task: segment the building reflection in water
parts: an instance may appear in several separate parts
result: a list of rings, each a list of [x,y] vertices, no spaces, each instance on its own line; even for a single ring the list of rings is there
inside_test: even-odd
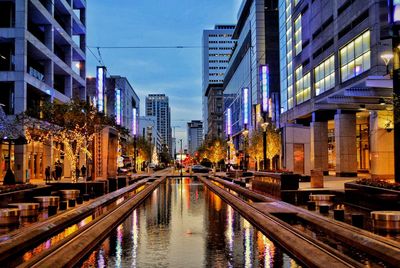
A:
[[[283,267],[293,267],[297,266],[296,262],[285,254],[266,237],[217,196],[202,185],[198,180],[188,179],[171,179],[162,185],[119,226],[115,229],[105,241],[82,263],[82,267]]]

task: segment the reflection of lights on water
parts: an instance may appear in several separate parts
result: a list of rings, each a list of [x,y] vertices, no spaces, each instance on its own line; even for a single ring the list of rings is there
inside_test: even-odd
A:
[[[101,248],[99,251],[98,262],[98,267],[101,268],[105,267],[104,252],[105,251]]]
[[[245,267],[250,267],[252,266],[251,257],[251,235],[250,231],[251,226],[249,222],[248,221],[244,219],[243,227],[245,228],[245,241],[244,245],[245,249],[244,248],[245,260]]]
[[[137,214],[137,210],[134,210],[133,213],[133,220],[132,235],[132,239],[133,243],[132,248],[132,266],[130,267],[136,267],[137,257],[138,239],[138,233]]]
[[[79,228],[80,228],[86,225],[92,221],[93,221],[93,215],[91,215],[87,217],[80,222],[78,224]]]
[[[232,207],[228,205],[227,208],[227,228],[226,235],[228,239],[229,253],[229,255],[233,256],[233,247],[234,237],[233,226],[234,222],[233,213]],[[229,260],[229,267],[232,267],[232,265]]]
[[[123,230],[123,226],[122,224],[118,226],[117,231],[117,235],[116,252],[116,267],[121,267],[122,257],[122,248]]]
[[[62,232],[54,236],[33,249],[27,252],[23,255],[23,259],[25,262],[28,261],[45,250],[49,248],[63,239],[77,231],[79,228],[78,224],[75,224],[67,228]]]
[[[214,207],[216,211],[220,211],[221,210],[222,202],[221,198],[217,195],[216,194],[212,194],[214,203]]]
[[[260,235],[262,235],[262,238],[264,246],[264,267],[272,267],[273,265],[273,261],[275,253],[275,247],[274,245],[268,238],[260,233]]]

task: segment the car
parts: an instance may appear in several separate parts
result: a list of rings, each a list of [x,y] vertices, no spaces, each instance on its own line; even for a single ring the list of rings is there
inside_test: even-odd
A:
[[[212,170],[211,169],[201,165],[196,165],[192,166],[192,172],[197,173],[208,173]]]

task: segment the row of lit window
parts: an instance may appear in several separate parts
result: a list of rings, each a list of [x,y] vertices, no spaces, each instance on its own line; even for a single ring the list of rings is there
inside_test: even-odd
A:
[[[230,61],[228,60],[209,60],[209,63],[227,63]]]
[[[224,76],[224,73],[209,73],[209,76]]]
[[[339,50],[340,60],[340,68],[341,82],[344,82],[370,69],[371,64],[370,57],[370,31],[367,31]],[[314,81],[315,95],[319,95],[335,86],[335,56],[332,55],[314,68]],[[302,66],[299,66],[295,72],[295,82],[297,105],[311,98],[310,77],[310,73],[303,75]],[[288,97],[291,94],[288,86]]]
[[[225,67],[220,67],[222,66],[219,67],[213,66],[208,68],[214,70],[220,69],[222,70],[225,69],[227,68]]]

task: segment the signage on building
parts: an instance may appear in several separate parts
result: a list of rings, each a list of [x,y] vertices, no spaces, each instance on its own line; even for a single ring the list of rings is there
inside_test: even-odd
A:
[[[243,88],[243,122],[246,126],[248,124],[249,120],[249,88],[245,87],[247,88]]]
[[[121,105],[122,101],[121,90],[118,88],[116,88],[115,91],[115,107],[116,123],[119,125],[121,125],[122,119],[122,109]]]
[[[232,119],[231,108],[228,108],[227,111],[226,129],[227,135],[231,135],[232,133]]]
[[[97,107],[99,112],[104,112],[104,101],[105,83],[105,67],[103,66],[98,66],[97,69]]]
[[[260,85],[262,96],[262,110],[264,113],[268,112],[269,108],[269,69],[267,65],[261,65],[260,68]]]
[[[132,133],[135,137],[137,134],[137,110],[138,109],[134,108],[132,110],[132,119],[133,117],[132,124]]]

